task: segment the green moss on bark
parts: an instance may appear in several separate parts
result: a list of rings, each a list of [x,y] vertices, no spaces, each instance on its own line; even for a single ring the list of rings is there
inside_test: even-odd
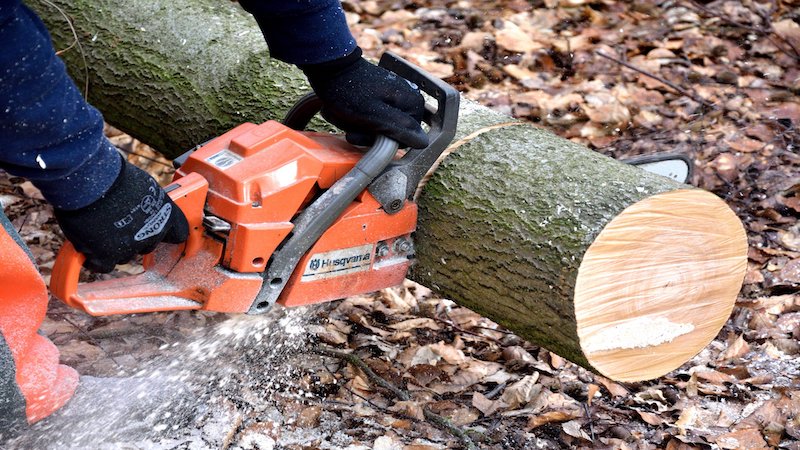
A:
[[[528,126],[514,126],[489,131],[463,146],[443,163],[425,187],[420,199],[420,216],[417,238],[418,265],[413,269],[412,278],[513,330],[520,335],[573,361],[588,365],[581,352],[577,336],[572,298],[577,272],[585,252],[605,225],[629,205],[655,194],[675,189],[681,185],[622,164],[544,131]]]

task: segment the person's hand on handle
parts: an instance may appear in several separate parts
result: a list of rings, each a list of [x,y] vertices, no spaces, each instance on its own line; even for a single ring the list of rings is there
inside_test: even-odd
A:
[[[349,55],[326,63],[298,66],[303,70],[316,94],[323,101],[322,114],[325,119],[346,132],[348,141],[357,145],[371,145],[377,135],[384,135],[397,141],[402,147],[423,148],[428,145],[428,137],[420,125],[425,109],[424,98],[416,86],[395,74],[364,59],[360,47]]]
[[[122,168],[117,179],[105,194],[90,205],[74,210],[55,209],[55,216],[67,239],[74,245],[75,249],[86,256],[85,267],[93,271],[103,273],[112,271],[114,266],[128,261],[136,255],[151,253],[160,242],[179,244],[188,238],[188,224],[183,213],[151,176],[122,159]]]

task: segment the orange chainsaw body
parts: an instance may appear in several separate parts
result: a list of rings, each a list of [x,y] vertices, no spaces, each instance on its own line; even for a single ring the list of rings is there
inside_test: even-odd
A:
[[[457,126],[459,95],[454,88],[389,52],[383,55],[379,65],[414,84],[437,103],[427,105],[422,121],[428,125],[429,146],[421,149],[408,149],[399,157],[397,142],[379,134],[368,151],[349,145],[342,136],[301,131],[322,108],[322,101],[312,93],[302,98],[287,113],[283,123],[243,124],[178,159],[180,166],[166,191],[186,216],[190,228],[188,240],[182,245],[162,244],[143,259],[144,273],[115,279],[78,283],[84,258],[68,241],[64,244],[53,267],[50,286],[52,294],[69,305],[95,315],[181,310],[263,313],[276,303],[291,307],[327,301],[401,284],[415,255],[411,235],[416,228],[417,206],[412,199],[420,182],[452,140]]]
[[[129,277],[79,284],[76,278],[84,258],[67,243],[60,253],[53,272],[51,286],[54,295],[72,306],[97,315],[188,309],[200,309],[227,312],[247,312],[263,282],[262,275],[273,253],[292,232],[292,219],[321,192],[329,188],[359,161],[364,151],[350,145],[341,136],[295,131],[273,120],[259,125],[245,123],[209,142],[193,152],[176,173],[173,183],[165,189],[185,214],[190,225],[190,238],[182,245],[163,244],[144,259],[145,273]],[[410,239],[416,225],[417,207],[410,201],[396,214],[388,215],[366,189],[344,211],[301,259],[278,299],[284,306],[297,306],[332,300],[400,284],[410,267],[413,250]]]

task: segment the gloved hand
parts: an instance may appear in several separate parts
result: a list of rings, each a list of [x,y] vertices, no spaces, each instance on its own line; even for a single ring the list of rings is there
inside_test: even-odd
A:
[[[356,145],[370,145],[378,134],[384,135],[398,141],[402,147],[423,148],[428,145],[428,138],[420,125],[424,111],[424,99],[418,88],[394,73],[370,63],[361,57],[362,53],[359,47],[354,52],[342,58],[319,64],[298,66],[303,70],[315,92],[323,102],[322,115],[329,122],[347,132],[347,140]]]
[[[110,272],[116,264],[126,262],[136,255],[150,253],[161,241],[176,244],[186,241],[188,234],[188,223],[183,213],[150,175],[123,160],[119,176],[106,193],[92,204],[76,210],[55,209],[55,216],[65,235],[78,251],[86,256],[85,267],[93,271],[103,273]]]

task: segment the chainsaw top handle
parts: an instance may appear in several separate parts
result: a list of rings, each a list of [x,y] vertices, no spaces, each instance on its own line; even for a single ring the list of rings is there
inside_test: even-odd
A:
[[[409,149],[400,160],[392,162],[369,186],[370,193],[379,201],[386,213],[393,214],[401,210],[406,200],[412,198],[420,181],[451,142],[455,134],[458,118],[460,97],[458,91],[441,80],[429,74],[391,52],[385,52],[380,60],[379,66],[391,71],[414,84],[436,101],[436,105],[427,104],[423,120],[429,127],[429,145],[422,149]],[[310,121],[322,108],[322,102],[312,93],[299,100],[287,114],[283,122],[286,126],[298,130],[304,129]]]

